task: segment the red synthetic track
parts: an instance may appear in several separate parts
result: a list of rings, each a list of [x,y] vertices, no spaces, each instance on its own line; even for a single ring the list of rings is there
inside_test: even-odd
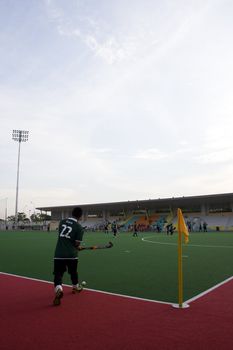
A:
[[[1,334],[0,345],[0,350],[44,350],[48,349],[63,350],[79,349],[84,350],[116,350],[150,350],[155,349],[162,350],[166,349],[179,350],[187,349],[192,350],[206,349],[211,350],[233,350],[233,280],[230,281],[199,299],[191,303],[190,309],[176,309],[168,305],[104,294],[86,290],[77,295],[73,295],[69,287],[64,288],[65,294],[61,305],[57,307],[52,306],[53,292],[53,285],[37,281],[6,275],[0,273],[0,330]]]

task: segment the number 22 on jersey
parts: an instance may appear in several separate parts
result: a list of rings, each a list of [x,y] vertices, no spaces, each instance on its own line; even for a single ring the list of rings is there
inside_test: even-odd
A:
[[[62,224],[62,229],[60,233],[60,237],[64,237],[69,239],[71,238],[70,236],[71,230],[72,232],[72,227],[69,226],[65,224]]]

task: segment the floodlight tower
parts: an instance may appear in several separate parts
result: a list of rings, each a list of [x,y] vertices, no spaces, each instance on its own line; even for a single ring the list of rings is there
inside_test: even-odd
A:
[[[18,155],[17,172],[17,176],[16,191],[16,195],[15,214],[15,224],[17,227],[18,223],[18,197],[19,179],[19,172],[20,158],[20,154],[21,142],[25,142],[28,141],[29,131],[21,130],[13,130],[12,137],[13,140],[18,142],[19,144],[18,151]]]

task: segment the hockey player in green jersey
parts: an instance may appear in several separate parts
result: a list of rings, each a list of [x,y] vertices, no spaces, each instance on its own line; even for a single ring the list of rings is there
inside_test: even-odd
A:
[[[72,293],[80,292],[82,290],[82,286],[78,282],[78,249],[83,238],[84,231],[82,227],[78,221],[82,216],[82,209],[79,207],[75,207],[72,212],[72,217],[67,218],[60,221],[59,225],[58,234],[58,238],[55,251],[54,258],[54,277],[55,297],[53,303],[55,305],[60,305],[61,299],[63,296],[62,279],[65,272],[68,271],[71,279],[72,285]]]

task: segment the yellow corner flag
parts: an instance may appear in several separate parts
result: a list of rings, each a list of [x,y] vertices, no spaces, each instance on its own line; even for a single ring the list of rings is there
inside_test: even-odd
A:
[[[177,212],[178,222],[178,304],[179,308],[188,307],[188,305],[184,303],[183,302],[183,277],[182,258],[182,234],[184,235],[185,243],[188,243],[189,239],[189,233],[185,223],[181,209],[178,208]]]
[[[179,207],[177,212],[178,220],[178,231],[179,235],[183,234],[184,235],[185,243],[188,243],[189,241],[189,233],[186,225],[184,220],[182,212],[180,208]]]

